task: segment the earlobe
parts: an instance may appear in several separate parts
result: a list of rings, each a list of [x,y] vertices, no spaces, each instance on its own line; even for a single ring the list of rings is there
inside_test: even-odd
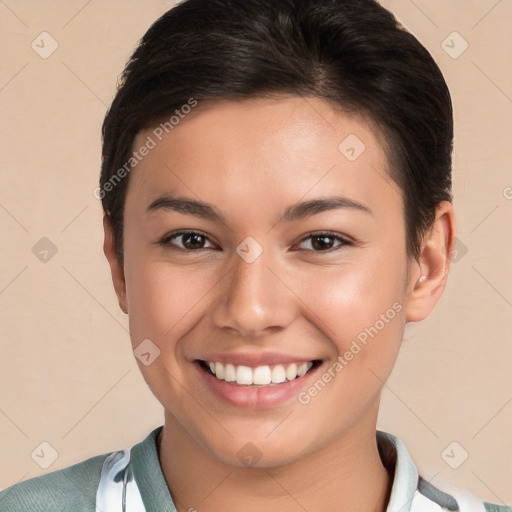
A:
[[[128,313],[126,294],[126,287],[124,271],[123,267],[120,263],[115,248],[112,224],[108,215],[105,213],[103,218],[104,238],[103,251],[109,263],[111,271],[113,285],[117,296],[120,308],[124,313]]]
[[[451,257],[455,242],[456,228],[453,205],[446,201],[442,201],[436,211],[436,216],[431,228],[424,238],[416,263],[411,269],[406,302],[406,322],[413,322],[421,321],[429,316],[440,299],[446,285],[451,261]]]

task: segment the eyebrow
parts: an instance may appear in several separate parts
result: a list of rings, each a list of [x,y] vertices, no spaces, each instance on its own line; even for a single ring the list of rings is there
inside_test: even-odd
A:
[[[349,198],[341,196],[330,196],[323,198],[318,198],[293,204],[287,208],[278,223],[285,221],[289,222],[306,218],[325,211],[344,208],[352,209],[365,212],[373,216],[371,209],[361,203]],[[153,201],[146,209],[147,212],[162,210],[171,210],[183,214],[196,216],[204,219],[221,223],[226,225],[226,220],[222,213],[214,206],[205,202],[184,197],[162,196]]]

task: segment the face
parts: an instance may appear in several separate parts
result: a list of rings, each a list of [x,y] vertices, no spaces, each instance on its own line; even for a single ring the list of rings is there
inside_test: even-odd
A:
[[[133,348],[150,354],[139,366],[148,385],[165,409],[167,422],[188,435],[203,451],[227,463],[241,465],[239,450],[250,442],[255,446],[262,466],[288,463],[326,447],[354,428],[375,422],[381,389],[396,360],[405,322],[405,303],[412,286],[408,274],[402,193],[386,172],[387,159],[380,138],[362,118],[337,112],[324,99],[291,97],[279,101],[266,99],[201,104],[159,140],[152,129],[139,133],[133,148],[140,148],[151,138],[157,143],[131,172],[124,212],[124,291],[118,292],[127,307]]]

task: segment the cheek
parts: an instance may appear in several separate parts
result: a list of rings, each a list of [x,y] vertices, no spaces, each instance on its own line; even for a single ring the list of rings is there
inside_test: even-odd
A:
[[[392,317],[392,321],[397,317],[396,313],[404,299],[403,295],[406,269],[395,264],[387,266],[385,261],[381,260],[373,263],[370,261],[338,268],[324,269],[311,275],[311,278],[298,277],[296,284],[302,299],[313,312],[311,319],[318,317],[316,323],[328,337],[335,341],[340,351],[345,349],[347,341],[355,338],[368,327],[372,326],[380,319],[382,314],[386,317],[384,321]],[[391,324],[401,323],[397,322],[386,322],[386,331]]]
[[[177,269],[164,262],[149,262],[133,262],[132,270],[127,278],[127,295],[129,311],[130,329],[133,343],[146,338],[160,340],[168,346],[169,342],[180,337],[187,325],[188,315],[193,314],[194,308],[201,307],[201,300],[205,298],[209,289],[208,280],[204,273],[200,275],[190,268]]]
[[[317,381],[316,389],[306,390],[305,401],[314,397],[315,404],[311,404],[319,412],[330,409],[334,403],[344,407],[355,415],[378,393],[393,368],[400,346],[405,322],[403,302],[403,291],[406,268],[396,264],[400,259],[397,254],[394,260],[379,259],[360,266],[352,266],[330,273],[318,274],[316,279],[303,285],[301,293],[315,313],[311,318],[329,339],[333,348],[333,359],[319,376],[325,384]]]
[[[137,347],[145,340],[149,339],[157,348],[151,345],[149,351],[154,350],[157,356],[148,366],[141,360],[138,364],[143,377],[155,396],[167,410],[179,411],[187,408],[187,394],[183,392],[183,384],[186,380],[186,367],[183,363],[182,345],[178,342],[194,325],[196,308],[200,308],[202,304],[201,300],[211,286],[207,286],[205,278],[200,279],[192,269],[177,269],[164,262],[153,261],[143,258],[138,262],[134,257],[127,265],[127,291],[129,314],[129,326],[132,348],[137,352]]]
[[[385,296],[372,288],[366,290],[358,286],[352,289],[348,284],[361,285],[353,275],[342,289],[333,283],[325,288],[329,300],[322,311],[321,319],[335,331],[329,333],[335,352],[332,358],[321,370],[310,386],[302,390],[298,397],[300,411],[312,418],[321,418],[314,422],[315,434],[319,440],[327,437],[326,428],[333,437],[346,428],[357,418],[361,417],[371,406],[377,398],[395,363],[399,348],[403,329],[403,322],[400,301],[392,301],[399,295],[390,293]]]

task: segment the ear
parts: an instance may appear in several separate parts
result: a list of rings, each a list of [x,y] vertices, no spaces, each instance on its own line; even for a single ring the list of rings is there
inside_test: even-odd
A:
[[[424,237],[418,257],[411,265],[408,286],[408,292],[406,302],[406,322],[415,322],[423,320],[429,316],[443,293],[447,280],[455,242],[456,230],[455,218],[453,206],[450,202],[444,201],[438,205],[434,222],[430,230]]]
[[[103,250],[110,266],[113,284],[118,300],[120,308],[124,313],[128,313],[126,295],[126,287],[124,271],[123,267],[120,263],[115,249],[113,232],[113,228],[109,216],[105,213],[103,218],[104,236],[104,241]]]

